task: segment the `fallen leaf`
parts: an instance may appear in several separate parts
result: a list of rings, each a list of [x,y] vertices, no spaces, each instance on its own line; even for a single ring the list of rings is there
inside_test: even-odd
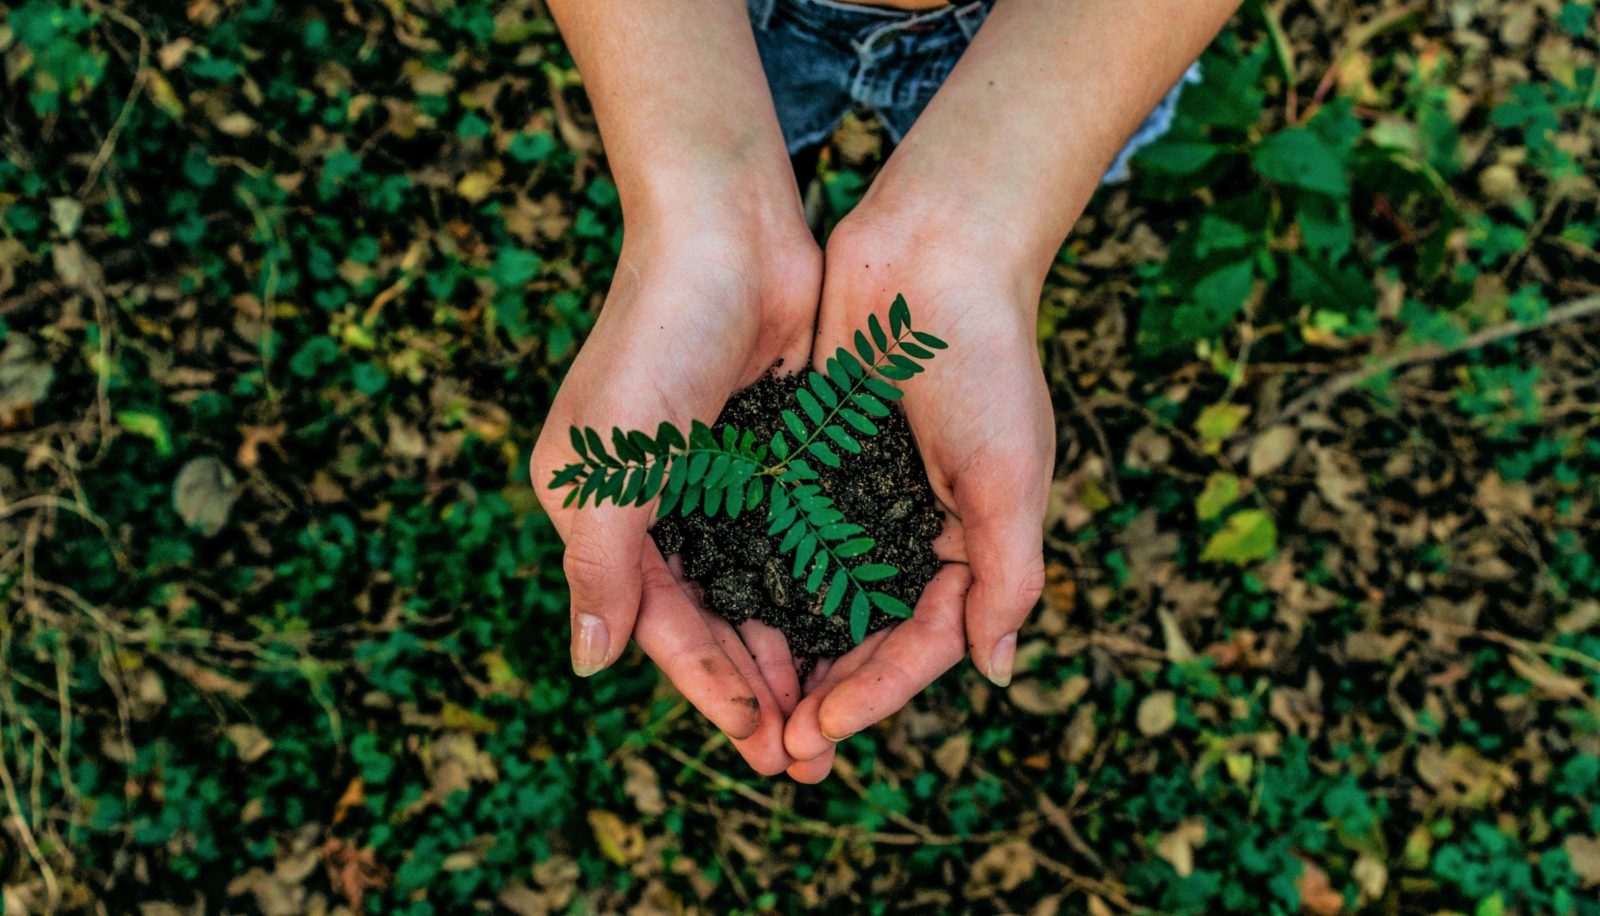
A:
[[[237,497],[235,477],[229,468],[215,457],[207,456],[189,460],[180,471],[174,485],[173,501],[176,511],[186,524],[208,536],[216,535],[225,525],[232,507]]]
[[[1188,877],[1193,871],[1193,859],[1194,849],[1205,842],[1207,831],[1205,822],[1194,817],[1183,822],[1176,828],[1165,835],[1157,844],[1155,850],[1156,854],[1170,864],[1180,877]]]
[[[236,747],[241,760],[246,763],[254,762],[266,754],[272,748],[272,742],[256,725],[244,723],[227,726],[223,732]]]
[[[1243,564],[1269,557],[1276,548],[1277,528],[1271,516],[1266,511],[1255,509],[1246,509],[1229,516],[1223,527],[1210,538],[1201,555],[1201,560]]]
[[[1344,910],[1344,897],[1334,889],[1326,872],[1315,863],[1303,857],[1298,857],[1302,867],[1300,875],[1296,878],[1295,885],[1300,895],[1302,911],[1317,916],[1335,916]]]
[[[625,866],[639,857],[643,853],[644,841],[642,831],[637,824],[629,824],[615,813],[602,809],[592,809],[588,812],[587,819],[601,854],[616,865]]]
[[[1175,695],[1173,691],[1163,690],[1151,693],[1142,700],[1136,712],[1136,721],[1139,731],[1146,736],[1153,737],[1165,733],[1175,725],[1177,720]]]
[[[961,773],[970,758],[971,748],[971,735],[969,731],[963,730],[945,740],[933,755],[934,762],[945,775],[953,779]]]
[[[994,890],[1005,892],[1013,891],[1023,883],[1032,878],[1037,868],[1037,858],[1031,846],[1021,839],[1004,842],[990,848],[973,863],[967,884],[969,895],[975,897],[987,896]]]
[[[1282,467],[1293,454],[1298,445],[1298,437],[1295,431],[1287,426],[1275,426],[1263,432],[1252,440],[1248,456],[1248,464],[1249,472],[1252,477],[1260,477],[1272,473]]]
[[[640,813],[649,816],[659,816],[665,813],[667,809],[661,790],[658,776],[653,768],[645,761],[637,757],[628,757],[623,762],[623,767],[627,775],[624,784],[624,791],[632,800]]]
[[[1573,835],[1566,838],[1562,845],[1563,850],[1567,853],[1572,868],[1582,881],[1585,888],[1600,885],[1600,837]]]

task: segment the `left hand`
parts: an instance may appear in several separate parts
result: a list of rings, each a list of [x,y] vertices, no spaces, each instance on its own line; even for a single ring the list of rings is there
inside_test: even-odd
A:
[[[1001,235],[986,238],[951,217],[877,205],[871,193],[835,230],[826,249],[823,293],[813,362],[821,364],[876,312],[881,320],[897,293],[906,296],[915,325],[950,343],[923,373],[904,383],[903,405],[935,494],[947,515],[946,529],[934,546],[946,565],[926,589],[911,619],[873,635],[827,668],[796,707],[785,728],[784,744],[794,761],[787,772],[799,782],[818,782],[830,772],[835,743],[897,711],[967,653],[981,672],[1002,688],[1010,682],[1018,630],[1041,594],[1044,581],[1042,527],[1054,462],[1054,418],[1036,344],[1036,312],[1044,271],[1028,264],[1008,265],[1008,252],[1019,250]]]

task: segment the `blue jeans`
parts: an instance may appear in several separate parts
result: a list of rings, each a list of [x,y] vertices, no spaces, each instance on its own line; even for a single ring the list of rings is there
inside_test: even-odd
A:
[[[933,10],[910,11],[825,0],[747,0],[756,40],[790,155],[824,143],[848,111],[857,108],[875,111],[893,141],[899,143],[948,75],[986,18],[995,0],[962,0]],[[1102,179],[1110,183],[1127,178],[1129,156],[1168,130],[1184,83],[1198,81],[1198,64],[1187,73],[1140,126]]]

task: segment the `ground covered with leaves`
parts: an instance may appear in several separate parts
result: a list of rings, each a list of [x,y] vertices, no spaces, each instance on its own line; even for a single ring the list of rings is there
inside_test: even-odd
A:
[[[1600,234],[1596,9],[1586,1],[1250,2],[1210,52],[1170,136],[1140,156],[1135,181],[1097,197],[1052,270],[1038,331],[1062,434],[1047,537],[1050,587],[1019,648],[1019,678],[997,691],[964,665],[890,721],[846,741],[836,778],[816,789],[760,780],[636,657],[585,683],[569,675],[558,541],[534,502],[525,463],[539,417],[603,296],[621,237],[616,197],[576,74],[547,16],[531,1],[20,0],[0,14],[0,800],[3,912],[271,913],[840,912],[1600,913]],[[848,122],[823,159],[819,203],[831,222],[852,205],[884,152],[871,123]]]

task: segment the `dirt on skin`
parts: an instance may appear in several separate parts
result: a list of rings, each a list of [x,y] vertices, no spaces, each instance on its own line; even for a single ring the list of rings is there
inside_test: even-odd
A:
[[[852,648],[846,607],[827,617],[822,612],[827,583],[814,595],[807,592],[803,581],[792,576],[792,556],[779,554],[779,538],[767,535],[766,503],[737,517],[674,514],[658,522],[651,532],[664,555],[680,555],[686,575],[702,587],[705,606],[736,625],[753,617],[783,631],[795,659],[808,669],[815,659],[837,657]],[[897,407],[887,416],[874,419],[879,435],[859,437],[861,454],[840,453],[842,467],[834,469],[809,461],[821,477],[817,483],[849,521],[862,525],[877,546],[853,563],[887,563],[901,570],[894,578],[873,586],[912,607],[939,566],[931,544],[942,528],[942,517],[903,413]],[[713,428],[719,434],[725,425],[756,432],[757,441],[767,442],[782,426],[781,410],[796,408],[794,394],[802,374],[781,377],[769,374],[731,399]],[[868,627],[869,633],[892,623],[896,619],[874,609]]]

